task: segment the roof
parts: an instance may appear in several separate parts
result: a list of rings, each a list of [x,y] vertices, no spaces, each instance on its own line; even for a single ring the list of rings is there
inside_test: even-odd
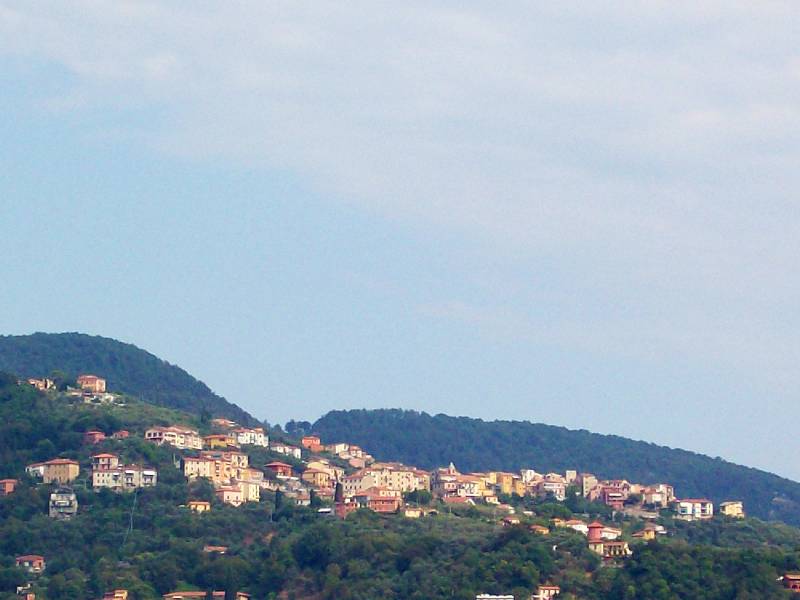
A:
[[[16,557],[15,561],[37,561],[39,560],[44,561],[44,557],[40,555],[23,555]]]
[[[688,498],[686,499],[677,499],[674,501],[678,502],[699,503],[711,503],[711,500],[705,499],[698,499]]]
[[[93,455],[92,458],[119,458],[118,455],[113,454],[109,453],[101,453],[99,454]]]
[[[291,465],[278,461],[274,461],[264,465],[267,467],[279,467],[277,466],[286,467],[290,467],[291,469]]]
[[[41,463],[45,465],[49,465],[70,464],[79,465],[78,461],[70,459],[61,458],[57,458]]]

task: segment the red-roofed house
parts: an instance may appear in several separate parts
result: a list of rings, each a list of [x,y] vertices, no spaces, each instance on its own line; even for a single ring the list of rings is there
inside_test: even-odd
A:
[[[291,465],[277,461],[266,464],[264,467],[271,471],[276,475],[280,477],[292,477],[292,469]]]
[[[77,385],[82,389],[94,393],[106,393],[106,380],[95,375],[88,374],[84,374],[77,377]]]
[[[84,433],[83,440],[84,444],[96,444],[106,439],[106,436],[104,432],[97,430],[92,430]]]
[[[16,566],[23,568],[32,573],[40,573],[44,571],[46,567],[45,558],[39,555],[25,555],[16,557],[15,562]]]
[[[0,496],[5,496],[10,494],[14,492],[16,487],[18,484],[18,480],[14,479],[0,479]]]

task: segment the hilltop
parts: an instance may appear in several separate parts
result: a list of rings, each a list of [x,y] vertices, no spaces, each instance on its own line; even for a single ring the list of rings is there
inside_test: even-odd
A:
[[[394,409],[331,411],[312,425],[313,431],[328,440],[345,439],[368,448],[378,460],[397,460],[427,468],[452,462],[461,469],[468,471],[504,470],[513,471],[529,467],[541,472],[575,469],[594,473],[604,478],[652,482],[670,481],[680,497],[707,497],[716,502],[732,499],[743,500],[750,514],[762,518],[800,525],[800,484],[766,472],[691,452],[628,439],[536,423],[513,421],[484,421],[477,419]]]
[[[58,370],[72,377],[85,372],[103,376],[108,382],[109,391],[119,392],[135,396],[148,403],[189,412],[198,415],[204,412],[226,417],[245,424],[256,422],[255,418],[244,410],[212,392],[206,385],[179,367],[171,364],[136,346],[109,338],[78,333],[36,333],[22,336],[0,336],[0,371],[14,373],[24,378],[46,376]]]

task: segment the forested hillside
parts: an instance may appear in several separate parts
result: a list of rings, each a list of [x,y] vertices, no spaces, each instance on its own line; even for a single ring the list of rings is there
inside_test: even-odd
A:
[[[14,373],[26,378],[46,376],[58,370],[73,378],[82,373],[91,373],[104,377],[108,382],[109,391],[116,391],[136,396],[149,403],[199,414],[205,410],[217,416],[224,416],[245,424],[256,420],[245,411],[215,394],[202,382],[194,378],[181,368],[171,364],[136,346],[108,338],[77,333],[37,333],[23,336],[0,336],[0,371]]]
[[[237,508],[220,503],[207,479],[189,482],[175,465],[176,449],[144,442],[142,431],[152,423],[179,423],[204,428],[197,417],[127,399],[125,405],[92,405],[16,384],[17,377],[0,374],[0,478],[11,476],[20,480],[15,492],[0,498],[0,600],[14,600],[16,587],[29,582],[38,600],[82,600],[99,598],[108,590],[125,588],[131,600],[155,600],[175,589],[224,590],[230,599],[236,590],[249,592],[254,600],[374,600],[473,600],[478,593],[510,594],[527,599],[540,584],[559,584],[564,600],[709,600],[789,598],[778,580],[783,573],[800,569],[799,530],[749,520],[688,523],[662,519],[671,534],[650,542],[632,542],[633,556],[615,568],[603,567],[581,533],[552,524],[550,518],[576,516],[567,504],[528,499],[523,525],[503,527],[491,507],[438,507],[438,513],[412,520],[398,514],[379,515],[363,508],[341,521],[270,492]],[[28,462],[62,455],[79,461],[82,475],[72,484],[80,505],[77,515],[70,521],[55,521],[47,516],[49,495],[55,488],[27,477],[24,468]],[[116,452],[127,462],[143,463],[158,469],[158,485],[131,494],[91,489],[90,455],[99,452]],[[82,440],[86,429],[129,429],[131,437],[87,446]],[[32,576],[14,565],[15,556],[35,553],[47,558],[46,572]],[[184,506],[190,499],[211,501],[212,510],[196,515]],[[270,461],[262,449],[246,448],[252,466]],[[628,535],[642,523],[620,516],[615,523]],[[605,518],[593,511],[597,506],[582,503],[583,518]],[[527,525],[535,523],[545,527],[546,535],[535,534]],[[207,545],[228,547],[224,554],[207,549]]]
[[[685,497],[708,497],[717,502],[732,499],[743,500],[749,513],[758,517],[800,524],[800,484],[769,473],[698,454],[619,437],[526,422],[498,421],[487,422],[476,419],[398,410],[331,411],[315,423],[312,429],[327,441],[348,440],[368,448],[379,460],[400,460],[426,469],[454,462],[458,468],[467,471],[535,469],[540,472],[563,471],[569,468],[590,472],[605,478],[621,478],[644,483],[667,482],[674,484],[677,495]]]

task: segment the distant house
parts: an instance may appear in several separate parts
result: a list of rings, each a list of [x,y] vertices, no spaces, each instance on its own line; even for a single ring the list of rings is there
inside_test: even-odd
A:
[[[319,436],[313,435],[309,435],[301,438],[301,445],[306,448],[313,453],[317,453],[323,451],[324,447],[321,443]]]
[[[55,387],[55,383],[53,380],[46,378],[38,379],[34,378],[30,378],[26,381],[34,387],[39,390],[44,391],[52,389]]]
[[[78,502],[75,492],[70,488],[63,487],[57,489],[50,494],[48,509],[49,517],[58,520],[69,520],[78,512]]]
[[[96,444],[106,439],[106,436],[104,432],[97,430],[92,430],[84,433],[83,440],[84,444],[88,444],[91,445]]]
[[[675,508],[678,518],[689,521],[709,519],[713,517],[714,511],[713,503],[709,500],[705,499],[685,499],[683,500],[674,500]]]
[[[626,558],[632,554],[629,548],[628,542],[624,541],[612,540],[604,539],[604,530],[609,529],[600,523],[596,521],[588,525],[588,546],[590,550],[598,554],[604,559],[610,561],[622,558]]]
[[[188,428],[173,425],[169,427],[156,426],[149,429],[145,432],[145,440],[159,445],[168,444],[180,449],[193,449],[200,450],[203,446],[203,441],[198,432]]]
[[[224,555],[227,554],[229,548],[227,546],[217,545],[206,545],[202,548],[204,553]]]
[[[203,439],[204,446],[210,449],[218,449],[237,448],[239,447],[239,443],[235,434],[233,433],[226,434],[213,434],[205,436]]]
[[[224,486],[220,486],[215,490],[215,494],[218,499],[225,504],[229,504],[235,507],[239,507],[244,503],[244,499],[241,487],[237,485],[226,485]]]
[[[785,573],[782,578],[783,586],[787,589],[792,591],[792,592],[800,594],[800,573]]]
[[[327,488],[331,486],[331,475],[326,471],[315,469],[308,469],[302,473],[301,479],[306,482],[317,488]]]
[[[121,430],[112,434],[112,438],[115,439],[125,439],[129,438],[130,434],[131,433],[127,430]]]
[[[301,459],[302,453],[300,448],[285,444],[281,443],[272,443],[269,447],[270,451],[293,457],[297,459]]]
[[[14,479],[0,479],[0,497],[9,495],[14,492],[18,484],[18,480]]]
[[[551,530],[547,527],[541,525],[535,524],[530,526],[530,531],[539,535],[549,535],[550,531]]]
[[[207,592],[203,591],[182,591],[178,592],[173,592],[163,595],[164,600],[206,600],[207,596]],[[225,591],[214,591],[210,593],[213,600],[224,600],[225,596]],[[234,596],[234,600],[250,600],[250,595],[243,592],[237,592]]]
[[[106,592],[103,597],[103,600],[128,600],[128,590],[122,589],[117,589],[112,591]]]
[[[264,467],[279,477],[292,477],[292,469],[291,465],[278,461],[274,461],[268,464]]]
[[[268,436],[264,432],[263,428],[247,428],[241,427],[233,430],[237,442],[241,445],[253,445],[263,447],[267,447],[269,444]]]
[[[106,392],[106,380],[95,375],[87,374],[77,376],[77,384],[82,390],[97,394]]]
[[[116,491],[128,491],[139,488],[154,487],[157,483],[157,473],[155,469],[138,465],[120,465],[119,457],[113,454],[99,454],[92,457],[93,468],[92,473],[92,486],[96,489],[106,488]]]
[[[502,526],[512,526],[520,524],[520,519],[516,516],[510,515],[505,517],[501,520]]]
[[[224,429],[231,429],[239,425],[234,421],[224,418],[215,418],[211,420],[211,425]]]
[[[16,566],[25,569],[31,573],[40,573],[44,571],[46,567],[45,558],[39,555],[25,555],[16,557],[15,562]]]
[[[552,585],[540,585],[537,590],[537,592],[532,598],[532,600],[549,600],[556,597],[560,594],[560,587]]]
[[[743,505],[742,501],[728,501],[720,503],[720,514],[730,517],[735,518],[744,518],[745,516]]]
[[[211,510],[211,506],[210,502],[206,501],[196,500],[190,500],[187,505],[190,510],[197,513],[201,513],[206,512]]]
[[[40,473],[43,481],[46,484],[54,483],[59,484],[67,484],[77,479],[80,471],[79,463],[74,460],[61,458],[57,458],[43,463],[36,463],[27,467],[26,471],[33,475]]]

